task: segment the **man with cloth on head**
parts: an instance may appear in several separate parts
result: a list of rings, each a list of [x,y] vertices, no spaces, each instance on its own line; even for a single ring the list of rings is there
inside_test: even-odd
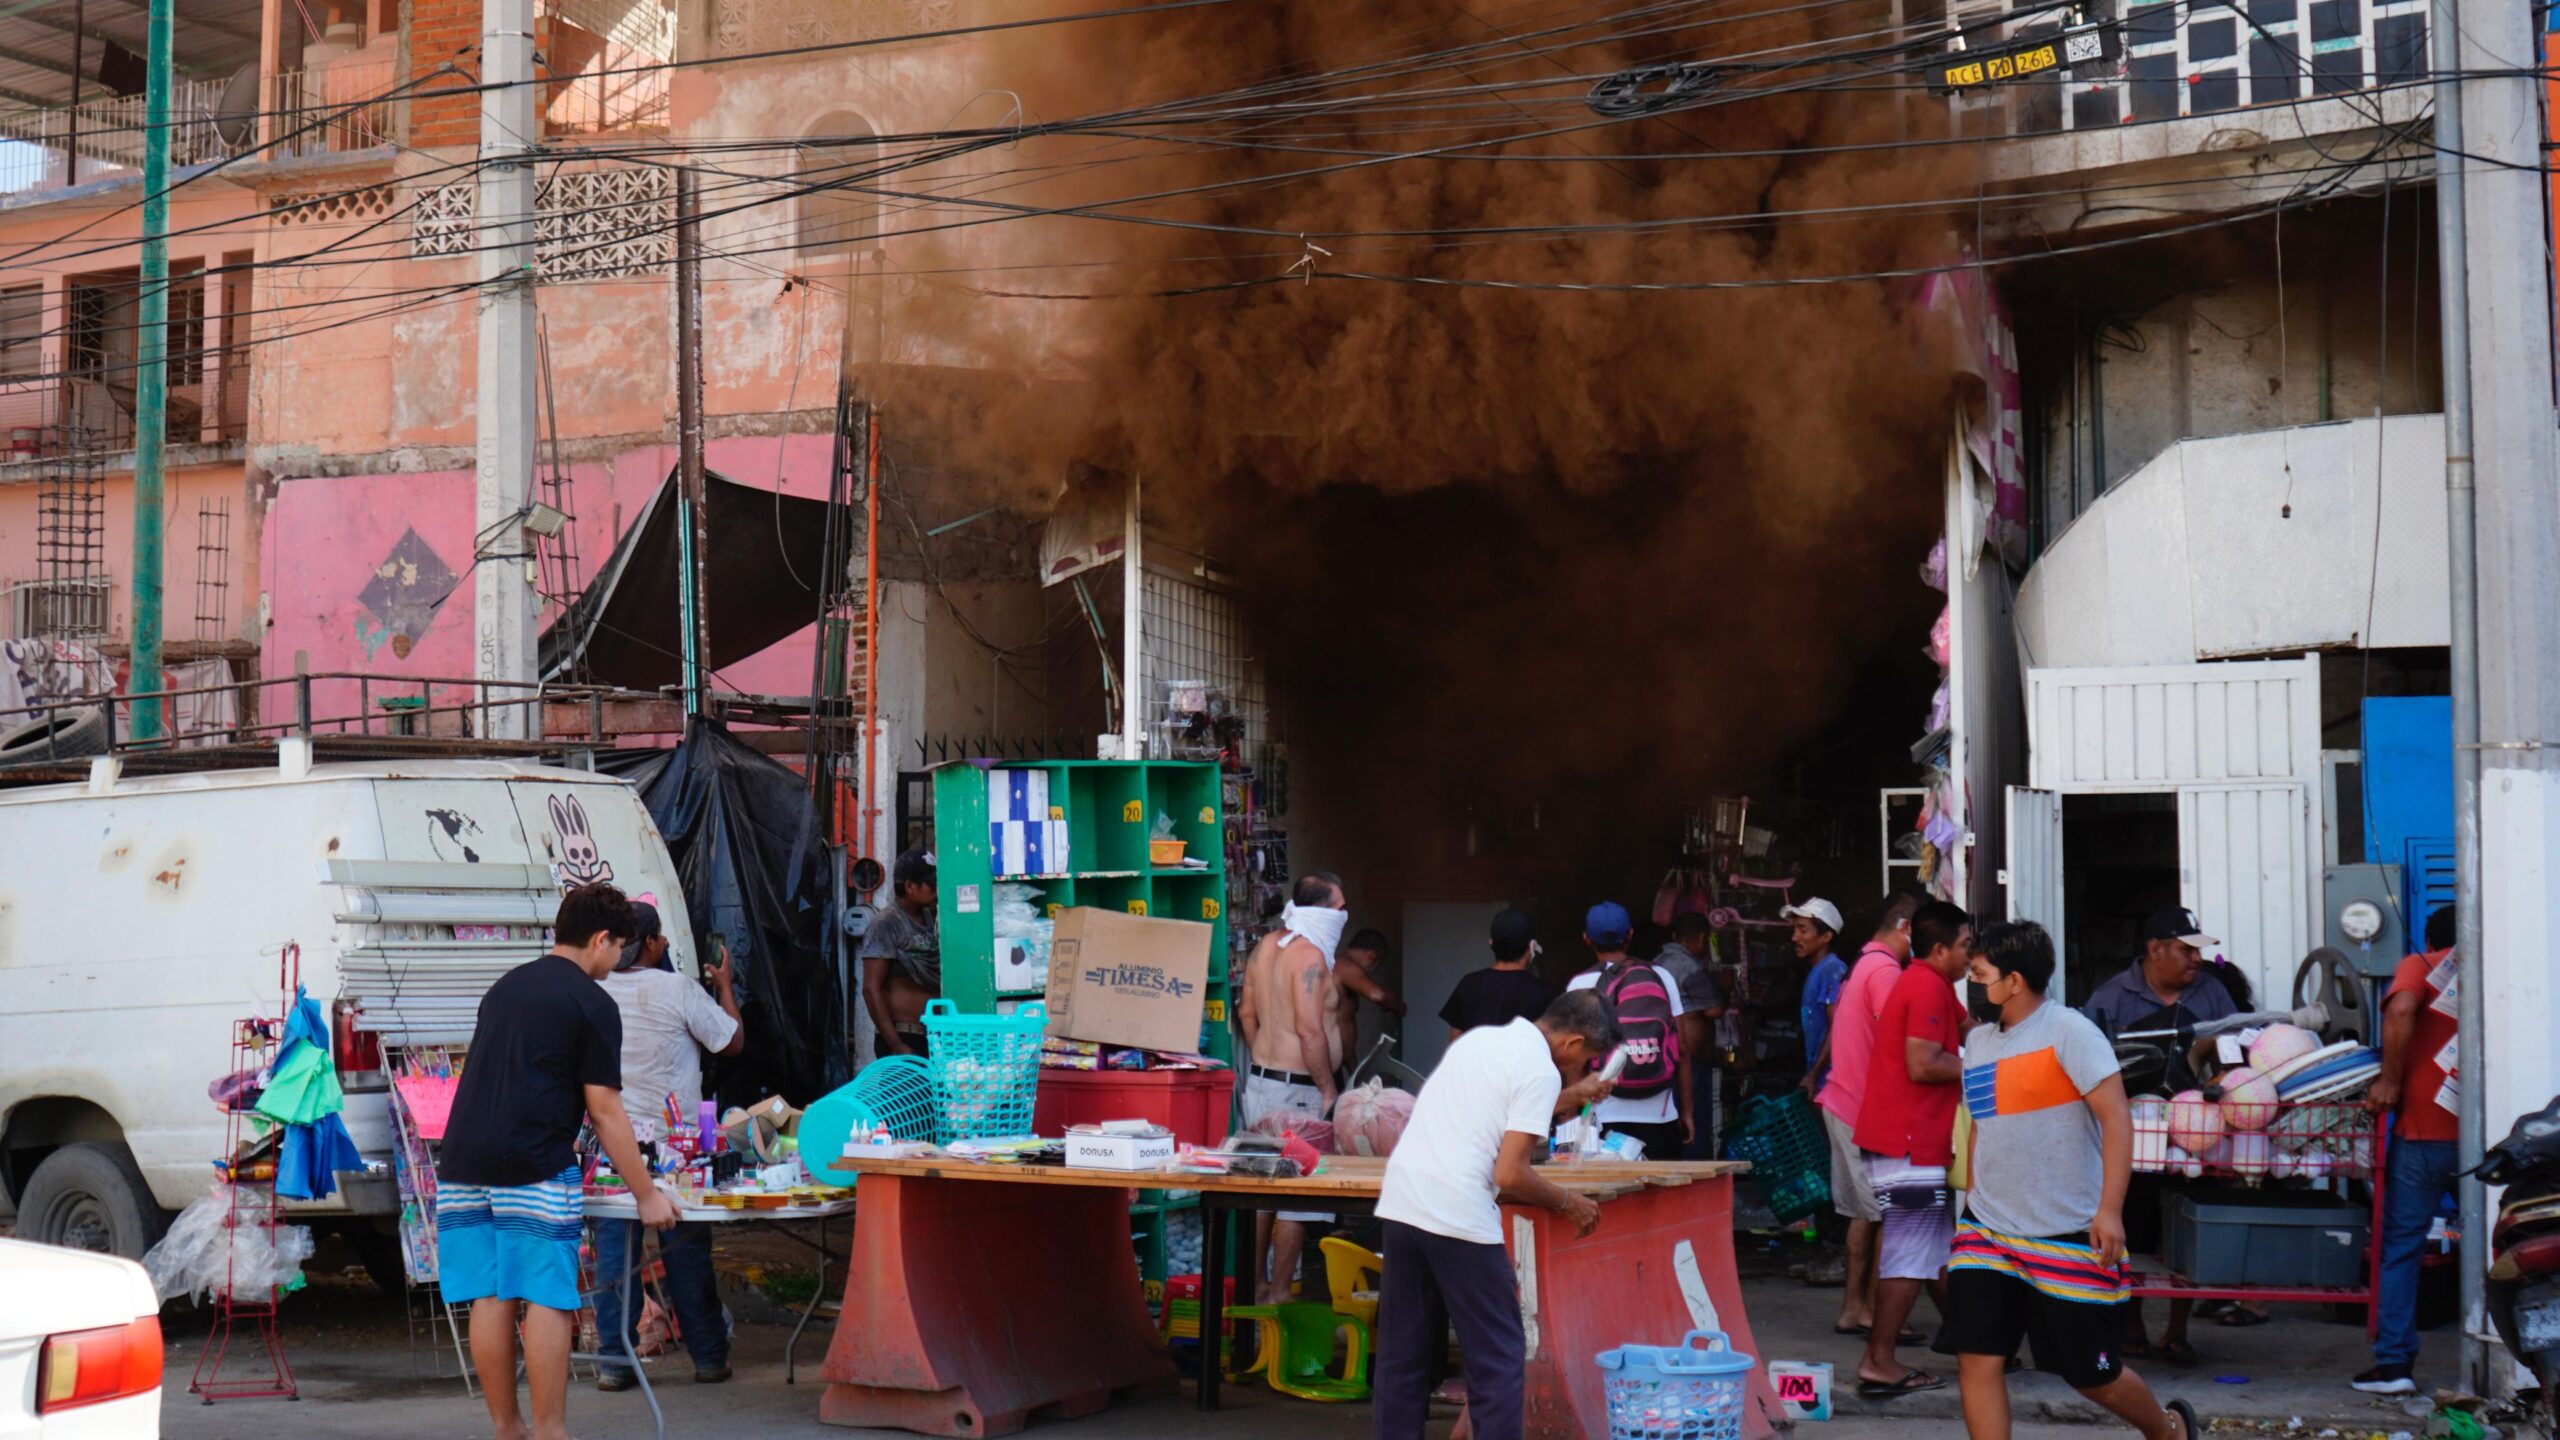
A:
[[[1292,1113],[1318,1119],[1327,1116],[1336,1098],[1341,1036],[1336,1013],[1344,997],[1331,972],[1349,914],[1339,878],[1328,872],[1311,870],[1298,878],[1277,930],[1259,940],[1246,961],[1236,1017],[1247,1051],[1241,1107],[1248,1128],[1274,1114]],[[1268,1273],[1256,1271],[1255,1303],[1280,1303],[1290,1298],[1304,1244],[1306,1223],[1330,1221],[1325,1212],[1283,1212],[1267,1225],[1257,1216],[1256,1255],[1262,1254],[1266,1234],[1270,1248]]]

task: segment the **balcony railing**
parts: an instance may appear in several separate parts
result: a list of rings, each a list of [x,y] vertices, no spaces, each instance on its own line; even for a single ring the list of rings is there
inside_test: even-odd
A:
[[[267,77],[267,102],[277,154],[291,156],[356,151],[389,144],[395,138],[397,101],[389,97],[398,83],[393,59],[352,54],[339,57],[318,68],[283,71]]]
[[[80,181],[141,169],[146,135],[144,95],[92,99],[77,106],[0,111],[0,195],[70,182],[69,156],[78,154]],[[184,167],[226,158],[240,148],[224,132],[249,140],[254,123],[246,119],[225,124],[220,110],[224,82],[188,79],[177,81],[172,94],[171,165]]]
[[[2035,80],[1962,93],[1953,101],[1967,131],[2021,135],[2098,128],[2231,112],[2346,95],[2427,77],[2427,0],[2253,0],[2242,11],[2218,0],[2134,0],[2122,13],[2122,60],[2109,75],[2078,71],[2069,80]],[[2021,39],[2057,30],[2050,7],[2031,0],[2041,18],[2004,27],[2008,38]],[[1972,26],[2001,12],[1959,11],[1960,22]]]

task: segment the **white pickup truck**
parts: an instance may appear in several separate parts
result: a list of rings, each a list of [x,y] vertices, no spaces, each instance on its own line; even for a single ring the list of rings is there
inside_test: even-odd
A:
[[[298,943],[302,985],[330,1011],[350,1133],[367,1159],[387,1161],[394,1145],[381,1057],[384,1046],[468,1043],[480,997],[501,973],[547,949],[547,929],[565,886],[608,879],[634,896],[654,891],[681,969],[691,971],[692,929],[666,847],[632,788],[609,776],[524,762],[450,759],[311,764],[304,742],[285,741],[278,767],[130,777],[102,758],[87,782],[0,790],[0,1188],[15,1206],[19,1237],[139,1257],[178,1209],[209,1191],[225,1140],[224,1117],[206,1088],[224,1075],[233,1020],[280,1013],[279,951]],[[306,1207],[305,1221],[342,1224],[385,1283],[396,1283],[393,1203],[376,1184],[351,1208],[345,1193]]]

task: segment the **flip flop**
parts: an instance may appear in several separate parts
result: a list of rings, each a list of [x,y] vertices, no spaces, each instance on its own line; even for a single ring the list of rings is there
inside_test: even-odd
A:
[[[2224,1327],[2241,1328],[2252,1327],[2268,1323],[2273,1317],[2268,1314],[2254,1311],[2236,1305],[2220,1313],[2215,1322]]]
[[[1918,1344],[1927,1339],[1926,1334],[1906,1325],[1898,1333],[1897,1344]],[[1833,1333],[1843,1336],[1864,1337],[1871,1335],[1872,1326],[1854,1326],[1846,1327],[1834,1325]]]
[[[1941,1378],[1916,1369],[1908,1369],[1898,1381],[1884,1382],[1861,1379],[1857,1391],[1860,1398],[1871,1399],[1893,1398],[1943,1388],[1947,1382]]]
[[[2182,1399],[2168,1401],[2165,1409],[2179,1417],[2184,1427],[2183,1440],[2204,1440],[2205,1430],[2189,1401]]]

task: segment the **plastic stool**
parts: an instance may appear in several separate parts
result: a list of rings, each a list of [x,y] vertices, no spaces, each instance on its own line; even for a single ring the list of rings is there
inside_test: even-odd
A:
[[[1374,1330],[1377,1320],[1384,1259],[1379,1254],[1338,1237],[1327,1236],[1319,1244],[1324,1259],[1332,1306],[1337,1312],[1357,1318]]]
[[[1227,1318],[1257,1325],[1258,1341],[1254,1363],[1230,1379],[1242,1379],[1260,1372],[1273,1390],[1302,1399],[1332,1404],[1369,1399],[1370,1388],[1365,1378],[1371,1345],[1368,1323],[1354,1316],[1337,1313],[1327,1304],[1291,1303],[1274,1306],[1240,1306],[1225,1311]],[[1348,1356],[1339,1376],[1328,1371],[1337,1332],[1348,1331],[1351,1337]]]

